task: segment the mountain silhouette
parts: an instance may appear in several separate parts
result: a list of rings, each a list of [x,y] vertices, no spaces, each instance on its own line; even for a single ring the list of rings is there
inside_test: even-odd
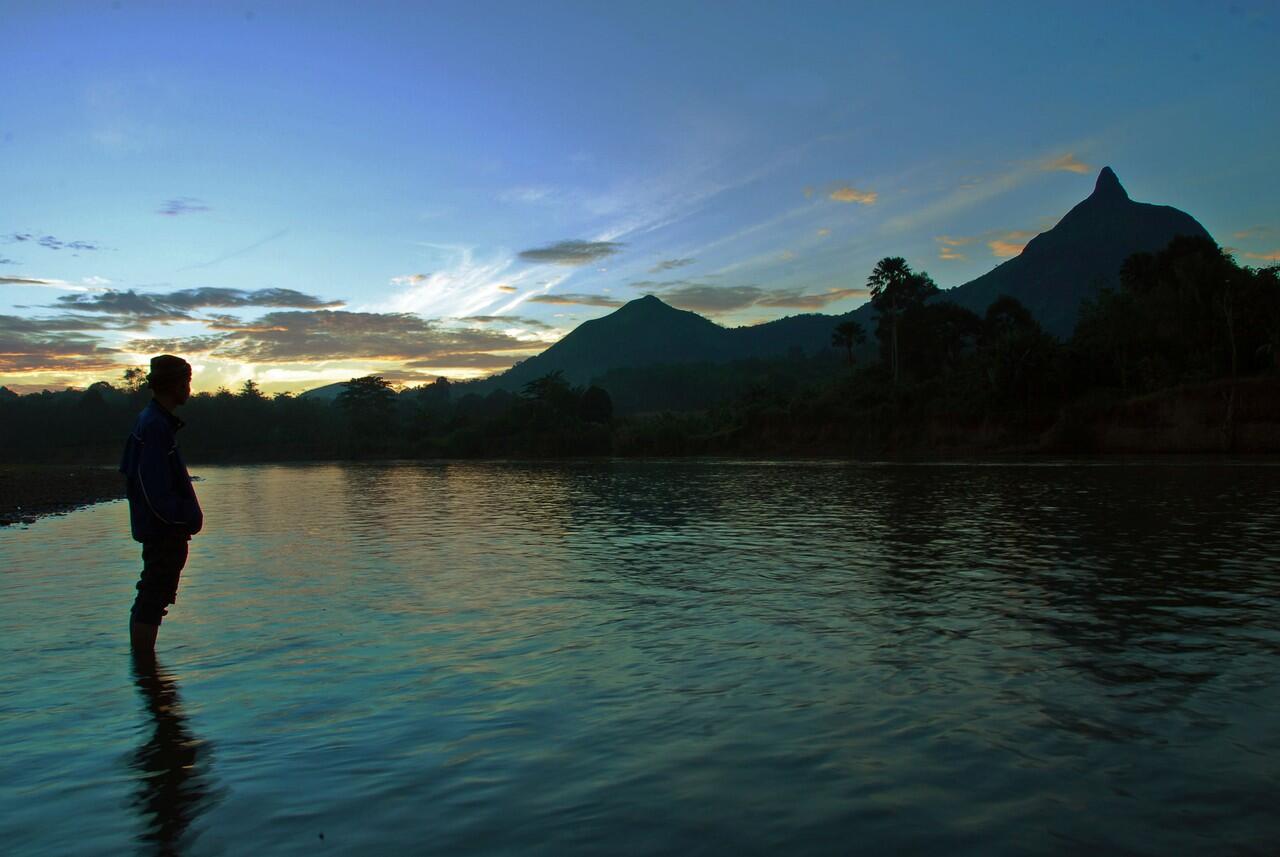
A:
[[[499,388],[517,390],[530,381],[554,371],[562,371],[570,383],[583,384],[613,368],[645,366],[661,363],[682,363],[733,359],[735,350],[730,343],[730,331],[693,312],[674,308],[651,294],[626,303],[609,315],[582,323],[562,339],[538,355],[524,360],[493,380]]]
[[[1073,332],[1081,302],[1106,286],[1115,286],[1123,260],[1135,252],[1157,252],[1179,235],[1211,238],[1208,232],[1193,217],[1173,207],[1132,201],[1111,167],[1102,168],[1091,195],[1071,209],[1054,227],[1032,239],[1018,255],[972,281],[940,292],[934,300],[952,301],[981,315],[996,298],[1005,293],[1021,301],[1048,332],[1066,339]],[[633,368],[665,363],[722,362],[747,358],[780,356],[799,349],[807,353],[829,348],[832,330],[843,320],[859,321],[869,336],[862,355],[874,354],[877,314],[869,303],[842,315],[802,314],[748,327],[725,328],[693,312],[673,308],[651,294],[629,302],[607,316],[584,322],[548,349],[501,374],[469,385],[471,391],[482,393],[495,389],[519,390],[526,383],[554,371],[562,371],[571,384],[585,384],[613,368]]]
[[[1081,302],[1104,286],[1117,285],[1119,269],[1126,258],[1135,252],[1157,252],[1179,235],[1211,238],[1208,232],[1193,217],[1173,207],[1131,201],[1112,168],[1103,167],[1091,195],[1071,209],[1053,228],[1032,238],[1020,254],[974,280],[940,294],[937,299],[951,301],[981,314],[1001,294],[1009,294],[1023,303],[1047,331],[1064,339],[1073,332]]]

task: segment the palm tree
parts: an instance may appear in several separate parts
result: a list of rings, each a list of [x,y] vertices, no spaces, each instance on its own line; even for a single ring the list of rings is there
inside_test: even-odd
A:
[[[883,319],[888,319],[891,331],[891,362],[894,385],[899,381],[899,323],[904,313],[912,307],[923,305],[928,298],[940,290],[927,274],[914,272],[902,257],[885,257],[878,262],[866,282],[870,288],[871,303]]]
[[[854,363],[853,348],[855,344],[861,345],[866,339],[864,328],[856,321],[848,320],[836,326],[832,334],[832,346],[844,348],[847,352],[848,362],[851,367]]]

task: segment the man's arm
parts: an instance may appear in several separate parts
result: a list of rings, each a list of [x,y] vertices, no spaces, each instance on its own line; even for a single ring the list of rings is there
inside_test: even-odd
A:
[[[188,526],[184,518],[181,499],[174,490],[168,458],[173,447],[173,438],[156,422],[144,428],[139,440],[137,479],[142,493],[151,512],[164,523],[186,531]]]

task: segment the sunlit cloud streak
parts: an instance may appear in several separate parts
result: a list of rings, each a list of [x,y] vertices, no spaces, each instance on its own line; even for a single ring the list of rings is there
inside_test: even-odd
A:
[[[845,203],[856,203],[864,205],[874,205],[878,199],[878,193],[874,191],[862,190],[849,186],[841,186],[830,191],[828,195],[829,200]]]
[[[1041,165],[1041,169],[1047,171],[1065,171],[1080,174],[1087,174],[1093,172],[1093,167],[1078,160],[1073,153],[1068,153],[1059,157],[1048,160]]]

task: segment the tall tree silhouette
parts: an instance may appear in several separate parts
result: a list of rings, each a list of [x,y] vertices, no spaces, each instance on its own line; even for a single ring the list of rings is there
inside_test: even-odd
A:
[[[914,272],[903,257],[885,257],[878,262],[867,280],[871,295],[871,303],[881,317],[881,327],[886,320],[889,324],[891,341],[889,353],[894,385],[898,384],[900,375],[899,340],[902,316],[911,308],[923,305],[928,298],[940,290],[925,272]],[[883,340],[879,327],[876,334]]]
[[[853,346],[863,344],[866,338],[865,331],[857,321],[848,320],[836,326],[832,334],[832,346],[846,349],[848,363],[851,367],[854,363]]]

